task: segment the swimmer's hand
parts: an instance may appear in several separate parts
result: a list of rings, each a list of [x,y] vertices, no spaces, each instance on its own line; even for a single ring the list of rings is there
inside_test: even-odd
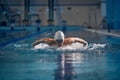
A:
[[[88,43],[86,41],[84,44],[84,47],[87,47],[88,45]]]

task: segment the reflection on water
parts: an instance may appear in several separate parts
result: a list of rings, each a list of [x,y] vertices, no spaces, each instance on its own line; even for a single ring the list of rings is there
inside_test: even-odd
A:
[[[72,54],[66,53],[62,53],[64,54],[59,54],[61,55],[57,56],[57,66],[58,66],[56,70],[55,71],[55,80],[74,80],[75,76],[74,66],[72,65],[79,63],[83,62],[82,61],[82,54],[78,53],[80,54],[74,53],[70,53]]]
[[[55,72],[55,80],[72,80],[74,75],[73,74],[74,70],[73,72],[72,62],[71,64],[72,60],[71,59],[70,60],[71,56],[66,54],[61,54],[58,58],[57,63],[58,67]]]

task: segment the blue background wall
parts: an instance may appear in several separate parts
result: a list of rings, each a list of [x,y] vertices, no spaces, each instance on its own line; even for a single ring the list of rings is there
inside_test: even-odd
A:
[[[107,20],[110,28],[116,29],[120,29],[120,0],[107,0]]]

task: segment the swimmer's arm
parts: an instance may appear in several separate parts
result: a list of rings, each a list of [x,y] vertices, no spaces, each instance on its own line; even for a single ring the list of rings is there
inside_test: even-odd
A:
[[[84,40],[79,38],[75,38],[75,42],[77,42],[81,43],[85,46],[89,45],[88,44],[87,41]]]
[[[41,43],[45,43],[47,42],[43,39],[39,40],[36,40],[36,41],[32,43],[32,47],[33,47]]]
[[[33,46],[37,45],[41,43],[45,43],[49,45],[54,45],[55,43],[55,41],[53,39],[49,38],[44,38],[46,39],[35,40],[37,41],[33,42],[32,46],[35,47]]]
[[[73,38],[66,38],[64,41],[64,45],[72,44],[73,43],[77,42],[81,43],[85,46],[89,45],[88,44],[87,41],[84,40],[80,38],[76,38],[72,37]]]

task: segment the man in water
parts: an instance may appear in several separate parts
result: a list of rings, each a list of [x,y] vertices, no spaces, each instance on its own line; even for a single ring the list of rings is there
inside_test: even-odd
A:
[[[64,37],[64,33],[61,31],[57,31],[55,34],[54,38],[43,38],[45,39],[36,40],[32,45],[33,47],[41,43],[45,43],[49,45],[50,46],[58,46],[59,47],[69,45],[76,42],[81,43],[85,46],[89,45],[88,44],[86,41],[80,38],[70,37],[71,38],[66,38]]]

